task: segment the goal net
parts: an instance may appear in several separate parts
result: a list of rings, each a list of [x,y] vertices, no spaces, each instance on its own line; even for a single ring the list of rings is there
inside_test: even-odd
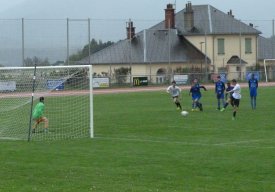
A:
[[[5,139],[52,140],[78,138],[89,137],[93,137],[93,109],[92,86],[92,66],[52,66],[50,67],[35,67],[22,67],[0,68],[0,123],[0,138]],[[49,125],[47,131],[45,131],[43,122],[38,125],[34,133],[32,133],[32,127],[36,121],[32,119],[32,111],[42,95],[45,99],[44,104],[45,105],[44,116],[48,119]]]
[[[265,81],[268,82],[270,80],[274,81],[275,79],[275,59],[264,59],[264,67],[265,77]]]

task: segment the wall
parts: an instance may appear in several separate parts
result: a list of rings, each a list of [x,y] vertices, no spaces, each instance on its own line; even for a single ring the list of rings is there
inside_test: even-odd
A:
[[[256,35],[242,35],[241,38],[241,53],[240,50],[240,36],[238,35],[212,35],[210,36],[197,36],[187,36],[186,38],[195,46],[205,54],[205,38],[206,40],[206,50],[207,58],[208,56],[211,60],[211,65],[213,65],[211,70],[214,72],[218,72],[218,68],[222,67],[226,67],[227,63],[228,60],[234,55],[240,56],[240,52],[241,54],[241,58],[248,63],[247,67],[256,65],[257,56],[256,45],[257,40]],[[219,38],[223,38],[224,40],[225,50],[225,54],[221,55],[218,54],[217,46],[218,42],[217,44]],[[245,38],[251,38],[252,40],[252,53],[248,54],[245,53]]]
[[[131,65],[132,69],[132,76],[148,76],[152,81],[152,83],[156,83],[156,80],[158,76],[164,76],[162,75],[158,75],[157,73],[159,69],[163,69],[167,72],[168,71],[172,71],[169,69],[171,68],[173,72],[177,68],[194,67],[198,67],[198,69],[201,65],[200,63],[196,63],[191,65],[188,63],[150,63],[144,63],[140,64],[133,64]],[[107,73],[109,77],[110,71],[111,71],[112,76],[114,72],[114,69],[117,69],[121,67],[125,67],[129,68],[131,64],[103,64],[105,65],[101,64],[98,65],[94,64],[93,67],[93,73],[100,74],[103,72]],[[165,78],[170,78],[170,72],[168,74],[164,74]]]

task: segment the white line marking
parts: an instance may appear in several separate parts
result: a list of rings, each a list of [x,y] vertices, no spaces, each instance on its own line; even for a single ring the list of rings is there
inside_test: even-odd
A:
[[[233,147],[246,148],[265,149],[271,149],[275,148],[275,146],[242,146],[239,144],[249,144],[256,143],[264,141],[275,141],[272,139],[266,139],[250,140],[238,141],[222,143],[205,143],[187,142],[180,141],[162,140],[143,139],[135,138],[130,138],[112,137],[96,136],[95,139],[113,140],[124,141],[146,142],[155,143],[168,143],[185,145],[202,146],[208,146],[227,147]]]
[[[233,145],[245,143],[257,143],[262,141],[266,141],[268,139],[260,139],[256,140],[251,140],[237,141],[222,143],[212,144],[215,145]]]
[[[213,130],[228,131],[235,131],[234,129],[226,128],[214,128],[216,127],[210,128],[196,128],[188,127],[172,126],[168,126],[168,128],[180,128],[185,129],[200,130]],[[238,129],[238,131],[249,132],[255,132],[255,130],[251,130],[249,129],[250,130],[245,129],[247,130],[243,129]]]
[[[21,138],[5,137],[0,137],[0,140],[25,140]]]

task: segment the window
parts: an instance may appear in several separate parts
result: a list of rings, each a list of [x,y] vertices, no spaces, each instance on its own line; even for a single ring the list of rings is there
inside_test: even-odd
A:
[[[218,39],[218,55],[222,55],[226,53],[225,52],[224,49],[225,51],[224,44],[224,39]]]
[[[252,53],[252,42],[251,38],[245,38],[245,53],[248,54]]]

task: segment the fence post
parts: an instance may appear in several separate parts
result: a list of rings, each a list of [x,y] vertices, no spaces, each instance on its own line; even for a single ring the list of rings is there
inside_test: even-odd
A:
[[[21,21],[22,35],[22,64],[23,68],[25,65],[25,49],[24,38],[25,40],[24,35],[24,19],[23,17]]]

